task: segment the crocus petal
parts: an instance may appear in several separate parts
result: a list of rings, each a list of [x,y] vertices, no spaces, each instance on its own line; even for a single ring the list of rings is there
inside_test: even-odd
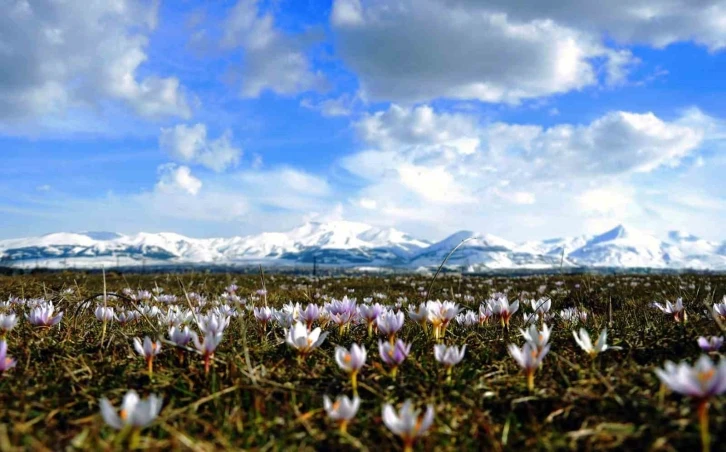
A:
[[[429,429],[433,423],[434,419],[434,409],[432,405],[428,405],[424,416],[419,429],[418,430],[417,435],[420,435],[424,433],[429,430]]]
[[[316,348],[320,346],[325,340],[329,333],[328,331],[321,333],[318,339],[314,342],[313,347]]]
[[[139,338],[134,338],[133,341],[135,351],[140,355],[144,356],[145,354],[141,341]]]
[[[399,435],[402,433],[400,427],[399,420],[393,408],[390,404],[385,404],[383,407],[382,414],[383,422],[394,434]]]
[[[119,430],[123,428],[123,423],[117,413],[115,409],[107,398],[102,398],[100,401],[100,407],[102,416],[104,420],[107,424],[115,429]]]

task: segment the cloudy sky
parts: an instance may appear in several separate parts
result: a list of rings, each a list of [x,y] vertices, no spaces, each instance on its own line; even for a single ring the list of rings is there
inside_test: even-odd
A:
[[[0,0],[0,239],[62,231],[107,230],[127,233],[173,231],[196,237],[228,236],[289,229],[306,221],[349,220],[399,228],[424,238],[439,239],[456,230],[469,229],[521,240],[599,232],[620,223],[659,234],[678,228],[711,239],[726,239],[726,0],[242,0],[236,1],[66,0]]]

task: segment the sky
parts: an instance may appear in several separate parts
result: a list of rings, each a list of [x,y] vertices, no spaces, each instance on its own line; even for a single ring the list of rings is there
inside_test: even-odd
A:
[[[0,223],[0,239],[63,231],[176,232],[193,237],[221,237],[287,230],[309,221],[350,220],[399,229],[435,241],[463,228],[523,241],[603,232],[619,223],[659,235],[678,229],[712,240],[726,239],[726,0],[242,0],[236,1],[66,0],[0,0]]]

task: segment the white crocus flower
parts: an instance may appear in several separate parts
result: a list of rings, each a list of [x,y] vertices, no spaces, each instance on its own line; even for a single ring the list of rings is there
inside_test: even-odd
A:
[[[383,421],[390,431],[402,438],[404,445],[404,450],[411,450],[416,439],[426,433],[433,423],[434,419],[434,410],[432,405],[428,405],[427,409],[423,417],[420,417],[420,410],[414,408],[410,400],[407,399],[397,414],[391,404],[384,404],[382,412]]]
[[[321,329],[318,327],[309,332],[305,324],[301,322],[296,322],[293,326],[286,331],[286,341],[288,345],[298,350],[299,353],[304,356],[310,353],[321,345],[324,341],[328,334],[328,332],[323,332],[321,335]]]
[[[120,412],[118,414],[115,408],[108,399],[104,398],[100,400],[101,413],[104,420],[108,425],[117,430],[120,430],[127,426],[139,429],[147,427],[157,418],[162,406],[162,399],[155,395],[151,395],[147,400],[141,400],[136,392],[131,390],[124,396]]]
[[[589,333],[583,327],[577,332],[573,331],[573,336],[576,342],[582,349],[593,357],[609,349],[620,349],[620,347],[616,347],[608,346],[606,342],[607,338],[607,329],[603,329],[600,334],[596,343],[592,343]]]
[[[329,418],[339,423],[340,429],[342,432],[346,432],[348,423],[354,418],[360,406],[360,399],[355,395],[351,400],[346,396],[339,396],[333,404],[330,398],[326,395],[324,398],[324,408]]]

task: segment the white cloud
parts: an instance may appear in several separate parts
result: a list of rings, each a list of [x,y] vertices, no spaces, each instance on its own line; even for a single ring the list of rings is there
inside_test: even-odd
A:
[[[624,83],[632,66],[638,63],[628,47],[642,45],[661,48],[673,43],[693,41],[717,52],[726,46],[726,3],[722,0],[703,0],[695,4],[690,0],[493,0],[489,1],[471,0],[334,0],[330,21],[336,36],[336,47],[344,62],[357,74],[364,94],[374,101],[417,102],[445,98],[514,103],[527,99],[544,97],[600,85],[615,85]]]
[[[356,26],[364,24],[363,9],[360,0],[346,0],[344,1],[334,1],[332,10],[331,19],[332,22],[340,26]]]
[[[534,193],[523,191],[516,191],[512,192],[508,191],[503,191],[497,188],[493,188],[492,193],[499,197],[512,203],[512,204],[523,205],[530,205],[536,203],[536,197]]]
[[[578,204],[579,210],[586,214],[595,215],[604,215],[610,217],[621,217],[635,204],[633,190],[625,187],[612,186],[608,187],[600,187],[587,190],[576,196]]]
[[[172,231],[196,237],[234,236],[267,231],[284,231],[297,226],[316,211],[315,218],[324,219],[342,215],[332,196],[333,192],[324,179],[297,169],[287,168],[274,168],[264,171],[249,170],[223,173],[207,173],[198,177],[192,174],[189,168],[171,163],[160,166],[157,184],[151,189],[128,194],[109,193],[78,198],[55,190],[43,195],[44,202],[25,214],[37,216],[37,225],[47,224],[39,233],[62,230],[85,230],[89,228],[126,233]]]
[[[547,129],[537,126],[529,126],[527,133],[519,134],[523,127],[500,123],[493,125],[487,135],[508,158],[513,152],[520,155],[515,160],[519,165],[518,172],[532,176],[556,178],[567,172],[566,177],[584,177],[633,172],[647,172],[664,165],[677,165],[680,160],[699,147],[705,137],[703,127],[681,125],[677,122],[665,122],[652,113],[635,113],[618,111],[609,113],[586,125],[561,124]]]
[[[673,166],[696,149],[703,142],[706,130],[711,126],[707,116],[690,112],[677,121],[667,122],[650,113],[612,112],[583,125],[561,124],[546,128],[540,126],[502,123],[479,124],[474,117],[463,113],[437,113],[427,105],[407,109],[393,104],[388,110],[369,114],[355,124],[362,140],[371,148],[344,159],[345,165],[353,173],[366,177],[376,178],[408,165],[445,168],[459,180],[463,177],[479,178],[490,173],[500,179],[523,180],[546,180],[579,178],[636,172],[647,172],[662,166]]]
[[[319,112],[323,117],[332,117],[349,116],[352,112],[352,104],[356,99],[351,98],[348,94],[344,94],[337,98],[326,99],[316,102],[309,98],[305,98],[300,101],[300,105],[305,108]]]
[[[722,0],[700,0],[696,2],[689,0],[612,0],[605,2],[597,0],[490,0],[483,2],[476,0],[446,0],[450,6],[504,12],[514,19],[527,21],[545,18],[549,18],[560,24],[599,35],[606,34],[620,44],[643,44],[661,48],[673,43],[684,41],[692,41],[706,46],[711,50],[718,50],[726,47],[726,29],[723,18],[726,14],[726,3]]]
[[[242,95],[246,97],[257,97],[266,90],[285,95],[290,95],[305,91],[322,89],[326,83],[322,73],[313,71],[305,51],[309,41],[313,40],[313,36],[307,35],[294,37],[285,35],[275,28],[273,15],[269,12],[261,13],[258,0],[239,0],[230,12],[225,24],[223,44],[229,48],[240,46],[244,51],[243,68],[241,73]]]
[[[623,66],[630,64],[631,57],[627,50],[614,50],[602,45],[599,36],[557,23],[544,16],[533,19],[513,19],[506,10],[491,10],[484,5],[463,3],[453,6],[442,0],[401,0],[392,5],[389,1],[378,0],[362,3],[356,0],[336,0],[331,15],[338,51],[347,65],[357,73],[365,95],[373,100],[424,101],[437,98],[474,99],[486,102],[502,102],[515,103],[523,100],[581,89],[598,83],[598,71],[603,70],[613,80],[623,78]]]
[[[204,124],[198,123],[190,126],[180,124],[170,128],[162,128],[159,140],[160,148],[174,158],[182,162],[199,164],[207,167],[215,171],[220,172],[238,163],[242,153],[241,149],[234,146],[231,142],[232,135],[229,130],[217,139],[208,139],[207,130]]]
[[[400,182],[405,188],[415,193],[426,201],[451,204],[455,204],[473,202],[474,198],[467,195],[466,188],[462,186],[454,180],[454,176],[444,167],[438,166],[432,167],[428,167],[420,165],[410,165],[406,164],[397,168]]]
[[[254,187],[255,201],[261,205],[269,207],[288,209],[298,211],[310,211],[319,209],[321,199],[327,199],[332,191],[327,181],[320,177],[292,168],[283,167],[264,171],[249,171],[238,173],[234,177],[246,187]]]
[[[172,163],[162,165],[158,168],[159,180],[156,186],[157,190],[168,193],[181,192],[187,193],[194,196],[198,193],[202,186],[202,182],[191,174],[190,168],[186,166],[181,166]]]
[[[436,113],[431,106],[424,105],[414,108],[407,108],[393,104],[389,109],[366,115],[363,119],[356,124],[356,128],[364,141],[386,149],[404,146],[415,147],[418,152],[426,152],[426,148],[434,146],[436,152],[456,153],[465,155],[473,153],[479,144],[479,127],[474,117],[462,114]]]
[[[511,237],[545,236],[548,229],[552,235],[561,235],[563,230],[578,233],[617,218],[623,222],[652,221],[661,203],[645,199],[636,188],[638,181],[657,171],[691,167],[680,163],[687,157],[691,158],[718,128],[711,118],[699,112],[687,111],[677,120],[666,121],[651,113],[612,112],[585,124],[558,124],[547,128],[536,125],[480,122],[468,113],[440,113],[428,106],[409,108],[393,105],[389,109],[364,116],[355,125],[365,149],[341,159],[341,166],[359,179],[363,186],[352,199],[366,199],[367,208],[358,201],[350,201],[357,219],[410,227],[412,231],[432,230],[447,231],[461,229],[463,225],[479,224],[488,231]]]
[[[28,1],[18,0],[5,5],[0,16],[0,67],[4,68],[0,80],[0,121],[27,120],[50,115],[62,118],[69,110],[106,107],[108,101],[118,101],[144,117],[174,116],[189,117],[191,112],[178,79],[154,74],[139,75],[140,69],[147,60],[148,33],[156,26],[157,3],[132,0],[120,0],[113,2],[61,2],[49,0]]]
[[[362,198],[357,201],[357,205],[365,209],[373,210],[377,208],[378,203],[375,200],[367,198]]]

